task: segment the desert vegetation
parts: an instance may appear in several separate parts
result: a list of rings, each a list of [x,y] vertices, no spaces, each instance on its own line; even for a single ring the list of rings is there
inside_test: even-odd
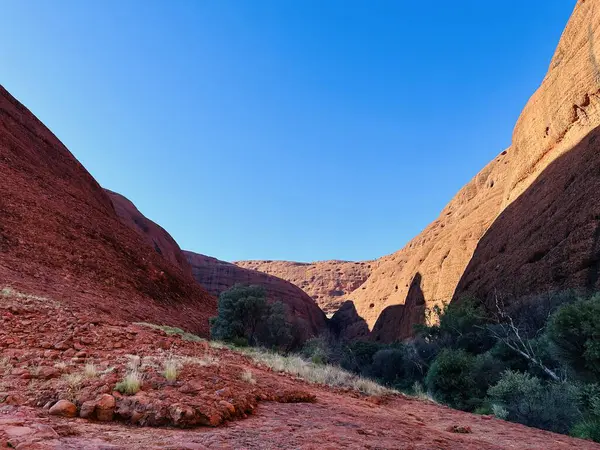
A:
[[[451,304],[433,308],[429,313],[428,324],[418,326],[412,339],[385,345],[368,341],[340,342],[329,336],[322,336],[307,342],[302,352],[315,363],[339,365],[347,370],[391,387],[420,397],[429,398],[457,409],[483,414],[492,414],[501,419],[600,442],[600,346],[597,339],[600,334],[597,318],[600,311],[600,294],[586,295],[570,291],[543,295],[522,299],[495,299],[485,304],[474,299],[466,298]]]
[[[586,295],[571,291],[547,294],[524,299],[494,299],[486,304],[470,297],[432,308],[428,313],[427,324],[416,326],[414,337],[406,341],[386,344],[370,341],[340,341],[332,332],[307,340],[302,347],[290,348],[288,339],[278,344],[276,336],[290,336],[277,330],[265,340],[261,325],[269,323],[286,328],[285,316],[281,314],[275,321],[268,321],[270,310],[259,289],[237,286],[221,296],[219,302],[219,317],[213,321],[213,336],[232,348],[244,353],[258,363],[280,372],[285,372],[314,383],[353,389],[368,395],[380,395],[397,391],[438,402],[460,410],[489,415],[530,426],[592,440],[600,441],[600,345],[597,340],[600,330],[596,319],[600,312],[600,294]],[[230,317],[245,317],[236,322],[228,323]]]

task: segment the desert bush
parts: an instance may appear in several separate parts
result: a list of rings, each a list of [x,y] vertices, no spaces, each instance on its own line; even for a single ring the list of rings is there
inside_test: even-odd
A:
[[[259,345],[267,347],[287,349],[293,339],[289,325],[286,321],[286,315],[285,306],[280,302],[268,304],[264,288],[260,286],[248,286],[236,285],[228,290],[220,293],[218,303],[218,316],[211,318],[211,335],[213,339],[231,342],[238,346],[248,345],[255,346]]]
[[[567,433],[582,417],[579,407],[577,388],[573,385],[565,382],[554,382],[544,385],[540,379],[530,374],[511,371],[506,371],[498,383],[489,389],[488,393],[492,402],[507,411],[506,419],[515,422],[530,426],[560,433]]]
[[[381,344],[369,341],[353,341],[344,346],[340,365],[345,369],[360,374],[368,376],[371,375],[373,360],[373,355],[383,347]]]
[[[440,350],[444,348],[463,349],[470,353],[477,354],[485,352],[494,346],[496,341],[488,332],[486,326],[491,323],[491,317],[484,305],[475,299],[464,298],[457,301],[435,307],[427,313],[430,315],[428,322],[434,324],[427,326],[420,326],[416,327],[417,334],[425,338],[430,342],[438,346]]]
[[[471,409],[471,399],[474,397],[473,392],[476,388],[475,383],[471,376],[474,368],[476,360],[474,356],[461,349],[457,350],[445,349],[436,358],[430,368],[425,379],[425,383],[428,390],[436,400],[449,405],[458,409],[467,410]]]
[[[377,351],[373,356],[372,371],[373,376],[383,381],[384,383],[392,385],[403,378],[405,374],[405,365],[406,363],[403,350],[398,348],[390,348]]]
[[[600,322],[596,319],[600,314],[600,292],[589,298],[579,300],[573,303],[562,306],[551,316],[547,328],[548,336],[556,348],[559,358],[568,364],[582,377],[595,380],[600,377],[600,339]]]

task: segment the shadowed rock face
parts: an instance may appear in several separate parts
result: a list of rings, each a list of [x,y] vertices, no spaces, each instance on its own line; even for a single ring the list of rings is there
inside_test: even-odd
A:
[[[515,127],[511,147],[501,153],[458,193],[436,220],[399,252],[380,259],[377,266],[361,288],[350,294],[359,314],[373,327],[379,319],[376,334],[388,340],[394,336],[401,337],[412,324],[404,324],[415,316],[394,308],[381,317],[383,311],[394,305],[409,305],[411,280],[418,272],[421,276],[421,290],[427,307],[466,292],[487,296],[495,289],[505,288],[512,278],[510,291],[515,291],[517,282],[521,287],[516,292],[535,293],[553,289],[594,285],[587,274],[596,263],[593,219],[584,219],[584,209],[593,212],[595,177],[584,165],[593,165],[594,129],[600,122],[600,0],[578,1],[542,84],[528,102]],[[588,193],[587,199],[575,196],[574,188]],[[544,171],[560,159],[550,174],[544,176]],[[579,142],[591,133],[589,140],[580,149]],[[591,255],[587,261],[582,255]]]
[[[552,162],[526,191],[509,205],[496,220],[480,241],[474,255],[458,285],[455,297],[470,294],[491,302],[496,295],[511,299],[550,290],[560,290],[569,288],[600,289],[600,127],[595,129],[571,150]]]
[[[368,339],[370,332],[367,323],[358,314],[353,302],[349,300],[342,304],[340,308],[335,312],[330,320],[330,328],[337,336],[343,340],[349,340]]]
[[[187,274],[192,275],[191,268],[181,249],[177,243],[166,230],[159,225],[145,217],[132,202],[120,194],[104,189],[111,200],[115,210],[122,222],[138,232],[154,249],[157,253],[179,268]]]
[[[56,137],[27,109],[0,86],[0,283],[35,293],[48,294],[63,301],[109,312],[115,317],[174,325],[204,335],[208,334],[208,318],[216,313],[216,301],[189,276],[165,259],[136,232],[121,222],[108,195]]]
[[[349,294],[359,288],[365,281],[373,269],[375,263],[371,261],[359,262],[337,261],[323,261],[311,263],[304,263],[284,261],[240,261],[233,263],[241,267],[267,273],[283,279],[292,283],[299,287],[314,299],[325,313],[332,314],[349,298]]]
[[[305,293],[302,289],[289,282],[269,274],[245,268],[207,256],[186,251],[184,253],[191,266],[194,277],[202,286],[215,296],[237,284],[264,286],[269,301],[280,301],[287,305],[289,314],[298,319],[305,331],[305,337],[317,335],[324,331],[327,327],[327,321],[325,315],[312,298]]]

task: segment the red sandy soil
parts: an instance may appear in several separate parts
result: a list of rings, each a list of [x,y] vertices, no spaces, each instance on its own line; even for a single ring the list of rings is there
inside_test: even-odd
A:
[[[134,449],[279,448],[480,449],[524,448],[535,449],[600,448],[600,445],[526,427],[483,416],[472,415],[401,395],[368,397],[352,391],[313,385],[255,364],[244,355],[227,349],[213,348],[205,341],[189,341],[147,326],[128,323],[49,299],[10,295],[0,296],[0,370],[3,374],[0,384],[0,448],[37,449]],[[134,396],[122,395],[112,389],[122,378],[133,357],[127,355],[139,355],[144,375],[142,390]],[[176,381],[168,382],[161,374],[164,359],[190,357],[182,367]],[[77,415],[87,415],[90,419],[57,416],[50,413],[59,399],[70,399],[77,407]],[[100,373],[92,377],[69,382],[91,362]],[[103,408],[98,398],[115,400],[115,407]],[[241,379],[244,372],[251,372],[255,384]],[[98,421],[102,409],[105,422]],[[453,431],[458,429],[471,432],[464,434]]]

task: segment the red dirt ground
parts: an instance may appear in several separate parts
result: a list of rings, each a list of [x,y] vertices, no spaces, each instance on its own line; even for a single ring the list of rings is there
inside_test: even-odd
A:
[[[244,355],[227,349],[213,348],[205,341],[189,341],[147,326],[131,324],[48,299],[21,296],[5,290],[0,299],[0,427],[0,448],[37,449],[107,449],[302,448],[306,449],[349,448],[394,449],[565,449],[569,448],[600,449],[599,445],[490,418],[461,412],[404,396],[366,397],[355,392],[313,385],[255,364]],[[97,400],[102,394],[115,396],[116,407],[110,411],[114,421],[100,422],[79,418],[65,418],[51,415],[48,410],[58,399],[68,399],[76,403],[80,416],[85,409],[98,412]],[[139,355],[144,377],[142,390],[132,397],[112,391],[117,381],[121,380],[134,357],[127,355]],[[167,382],[161,374],[164,359],[187,358],[175,382]],[[82,374],[84,365],[95,364],[98,374],[75,381],[74,374]],[[471,433],[463,434],[447,431],[459,427],[469,428]],[[256,383],[243,380],[240,374],[250,371]]]

